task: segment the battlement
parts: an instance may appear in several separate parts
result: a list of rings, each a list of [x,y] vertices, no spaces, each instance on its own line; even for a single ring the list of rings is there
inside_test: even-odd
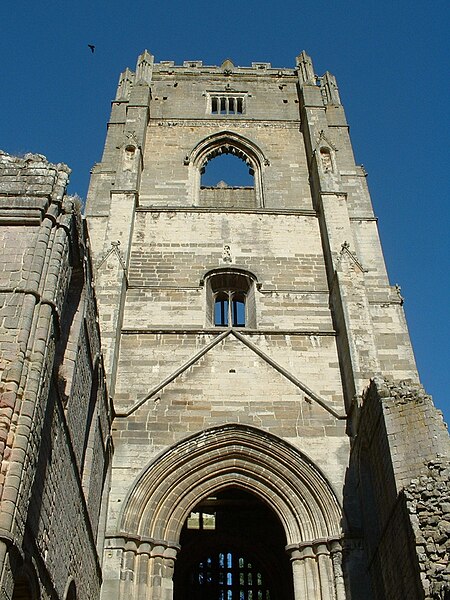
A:
[[[154,64],[154,68],[155,72],[164,73],[194,73],[197,75],[203,73],[208,75],[213,74],[229,76],[230,75],[260,75],[262,74],[276,76],[295,76],[296,72],[295,68],[279,67],[273,67],[270,62],[252,62],[250,66],[239,66],[234,64],[230,59],[226,59],[221,65],[204,65],[202,60],[184,61],[182,65],[178,65],[173,61],[162,61]]]

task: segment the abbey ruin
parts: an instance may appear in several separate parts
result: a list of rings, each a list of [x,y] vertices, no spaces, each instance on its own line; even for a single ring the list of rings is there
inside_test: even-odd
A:
[[[450,442],[442,416],[420,384],[399,292],[388,280],[364,169],[355,164],[347,122],[334,75],[316,76],[309,56],[302,51],[294,68],[276,68],[266,61],[239,68],[228,59],[220,66],[206,66],[200,61],[158,62],[145,50],[134,69],[122,72],[111,112],[103,156],[93,168],[84,217],[78,202],[65,193],[70,170],[35,153],[19,157],[0,154],[1,281],[0,286],[0,574],[0,599],[17,600],[450,600]],[[228,172],[212,185],[204,175],[224,158],[246,168],[248,180],[238,185],[227,182]]]

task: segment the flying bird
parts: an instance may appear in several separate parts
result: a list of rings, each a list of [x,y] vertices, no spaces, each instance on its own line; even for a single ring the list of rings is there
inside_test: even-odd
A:
[[[90,49],[93,54],[95,50],[95,45],[89,44],[88,45],[88,46]]]

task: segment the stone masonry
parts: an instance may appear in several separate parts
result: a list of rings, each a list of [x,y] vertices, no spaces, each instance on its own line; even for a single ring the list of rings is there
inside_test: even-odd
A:
[[[64,196],[69,170],[32,154],[19,159],[0,154],[0,233],[2,241],[0,449],[2,453],[0,533],[0,596],[14,600],[351,600],[449,600],[450,497],[449,480],[450,441],[442,417],[420,385],[398,289],[389,284],[364,170],[355,163],[346,119],[334,75],[316,76],[310,57],[302,51],[294,68],[275,68],[265,61],[238,68],[229,59],[214,67],[195,61],[157,63],[147,50],[120,76],[101,162],[94,165],[83,222],[75,200]],[[252,184],[229,186],[225,170],[216,185],[204,185],[203,174],[214,160],[218,165],[224,156],[248,168]]]
[[[64,598],[69,592],[87,600],[98,597],[101,577],[97,548],[103,529],[100,517],[100,508],[111,453],[110,424],[112,414],[105,386],[91,270],[87,236],[81,219],[79,201],[64,195],[70,171],[66,166],[49,164],[43,156],[30,154],[17,158],[0,153],[0,218],[1,258],[0,303],[1,351],[0,376],[0,447],[1,455],[0,494],[0,597],[5,599]]]
[[[449,529],[448,499],[450,490],[449,470],[450,447],[447,430],[441,415],[421,387],[402,382],[394,383],[375,378],[364,394],[358,436],[353,444],[347,481],[348,506],[352,506],[353,528],[364,531],[367,560],[374,584],[375,598],[427,598],[445,599],[450,592]],[[352,500],[357,494],[360,506],[355,506]]]
[[[434,588],[414,541],[411,506],[404,503],[407,486],[449,446],[445,428],[428,403],[418,403],[410,425],[402,404],[395,402],[378,416],[377,437],[371,437],[371,412],[362,401],[371,380],[408,381],[408,390],[415,390],[419,382],[398,289],[389,285],[364,170],[354,162],[347,124],[335,78],[329,72],[318,78],[306,53],[298,55],[296,68],[275,68],[265,62],[237,68],[229,59],[220,66],[208,66],[199,61],[157,63],[147,51],[138,58],[135,73],[128,69],[121,74],[111,114],[103,157],[93,170],[86,211],[96,272],[96,286],[107,376],[116,411],[114,434],[115,445],[105,542],[103,598],[118,600],[132,595],[174,600],[191,596],[181,590],[193,585],[192,597],[203,597],[195,574],[203,559],[212,561],[227,537],[217,529],[217,544],[208,559],[199,554],[213,542],[189,532],[192,515],[217,505],[216,517],[224,519],[227,494],[249,492],[268,505],[284,525],[285,547],[290,558],[292,587],[281,596],[312,599],[423,598]],[[216,187],[202,185],[202,172],[223,154],[247,164],[254,185],[228,187],[226,172]],[[230,323],[232,299],[246,308],[240,323]],[[250,590],[223,586],[220,593],[250,599]],[[441,443],[425,443],[431,430]],[[389,528],[397,518],[402,535]],[[404,571],[393,569],[407,555]],[[292,451],[288,469],[282,455]],[[425,427],[412,433],[416,419]],[[257,547],[247,549],[259,561]],[[422,455],[412,449],[424,443]],[[369,520],[365,506],[374,506]]]

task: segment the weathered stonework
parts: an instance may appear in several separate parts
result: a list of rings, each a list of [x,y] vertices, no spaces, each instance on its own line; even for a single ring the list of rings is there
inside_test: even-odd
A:
[[[1,380],[0,429],[1,472],[0,555],[1,596],[13,600],[127,600],[405,600],[449,600],[449,437],[441,415],[420,386],[398,289],[389,284],[363,167],[354,162],[347,124],[334,75],[315,76],[310,56],[300,53],[295,69],[275,68],[268,64],[206,66],[199,61],[157,63],[147,51],[138,58],[136,70],[121,73],[101,163],[94,165],[86,208],[86,225],[70,198],[63,196],[69,170],[34,154],[19,159],[0,154],[0,209],[2,268],[0,275]],[[248,166],[254,185],[228,186],[226,172],[217,186],[202,185],[202,171],[224,153]]]
[[[388,598],[394,600],[404,598],[446,599],[448,592],[449,559],[448,550],[450,539],[447,523],[448,495],[449,491],[448,462],[450,455],[450,446],[447,429],[442,419],[442,415],[434,406],[431,399],[420,386],[406,382],[392,383],[378,378],[373,380],[363,397],[358,434],[353,444],[345,493],[352,529],[363,531],[366,559],[373,584],[375,598]]]
[[[411,520],[416,542],[416,550],[419,561],[420,575],[426,598],[439,599],[448,597],[450,593],[450,563],[449,559],[450,549],[450,461],[441,459],[436,459],[429,462],[418,477],[411,480],[410,484],[405,489],[405,493],[408,510],[411,515]]]
[[[115,447],[108,515],[103,598],[118,600],[132,594],[177,600],[203,558],[195,553],[203,546],[188,529],[189,513],[209,504],[208,496],[219,493],[218,514],[224,520],[227,495],[243,489],[266,502],[284,525],[285,546],[292,562],[291,585],[281,596],[312,599],[379,598],[409,597],[423,597],[411,527],[401,494],[425,463],[448,445],[447,434],[429,401],[413,391],[419,383],[398,290],[388,282],[364,170],[355,164],[345,117],[334,77],[329,72],[317,79],[310,58],[302,52],[294,69],[274,69],[268,62],[240,68],[227,61],[218,68],[188,61],[183,64],[157,63],[147,51],[138,58],[135,74],[127,69],[120,77],[101,163],[94,167],[86,209],[91,235],[106,368],[116,410]],[[222,153],[239,158],[249,167],[254,186],[228,188],[226,172],[216,187],[202,186],[202,171]],[[314,493],[318,506],[301,487],[283,491],[283,443],[292,448],[291,462],[300,474],[307,462],[320,471],[323,480]],[[392,535],[378,536],[362,507],[368,495],[366,478],[382,487],[372,521],[398,522],[402,544],[392,544]],[[412,381],[413,386],[393,392],[391,402],[362,400],[373,377]],[[224,289],[245,304],[245,319],[230,329],[224,328]],[[269,464],[260,458],[261,475],[257,475],[258,434],[277,450]],[[402,588],[387,565],[398,563],[404,547],[409,551]],[[414,414],[403,408],[410,394],[416,394]],[[293,515],[285,504],[288,496],[299,512]],[[387,581],[379,587],[380,569],[384,569]],[[387,559],[380,567],[371,552]],[[412,451],[414,444],[424,445],[423,454]],[[410,431],[397,444],[398,431]],[[424,444],[432,429],[435,441]],[[365,459],[365,437],[371,440]],[[360,468],[360,455],[370,466]],[[412,430],[417,419],[423,429]]]
[[[111,453],[110,426],[112,415],[105,386],[93,288],[87,235],[81,219],[79,201],[64,195],[70,170],[64,165],[51,165],[42,155],[29,155],[19,158],[0,153],[0,237],[1,241],[0,310],[1,356],[0,369],[0,446],[1,456],[0,503],[0,596],[6,600],[69,598],[97,598],[102,578],[96,545],[102,542],[103,529],[100,520],[100,506]]]

